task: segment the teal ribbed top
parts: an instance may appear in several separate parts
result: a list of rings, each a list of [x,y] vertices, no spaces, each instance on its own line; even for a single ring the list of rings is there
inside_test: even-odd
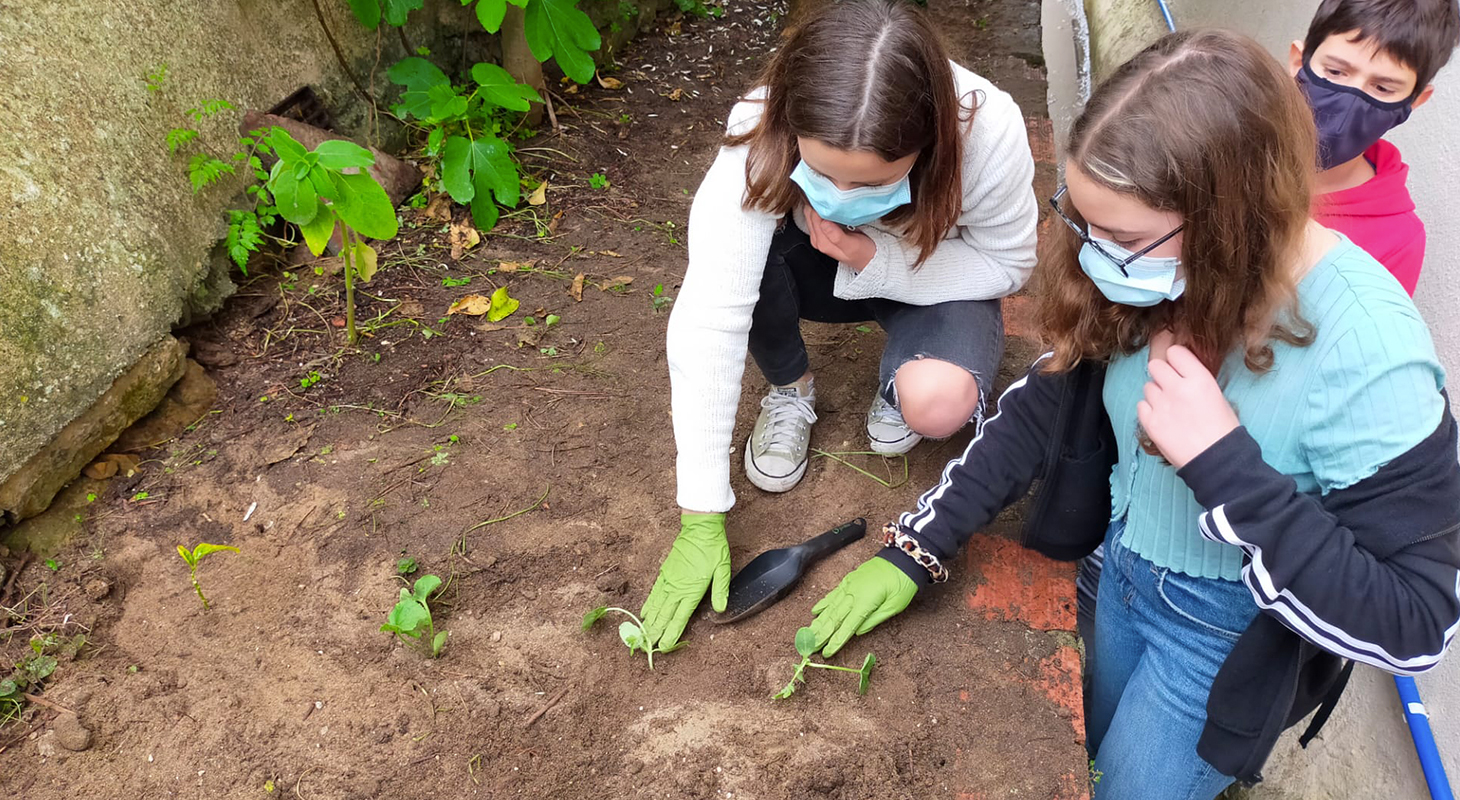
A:
[[[1316,494],[1349,486],[1367,477],[1432,434],[1443,412],[1443,372],[1424,321],[1399,283],[1372,257],[1341,234],[1340,240],[1302,280],[1297,290],[1301,314],[1316,328],[1316,342],[1305,348],[1274,342],[1274,369],[1259,375],[1246,369],[1240,350],[1227,358],[1217,377],[1242,424],[1261,446],[1265,462],[1294,479],[1300,492]],[[1158,565],[1199,577],[1239,580],[1243,555],[1238,547],[1204,540],[1197,527],[1202,508],[1171,465],[1142,451],[1138,442],[1136,409],[1147,381],[1148,348],[1111,360],[1103,396],[1118,442],[1118,462],[1112,473],[1112,519],[1127,518],[1123,544]]]

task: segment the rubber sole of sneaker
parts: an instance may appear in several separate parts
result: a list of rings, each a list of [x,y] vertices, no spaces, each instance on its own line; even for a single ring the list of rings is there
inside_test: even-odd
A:
[[[869,448],[874,452],[884,455],[902,455],[907,453],[923,440],[923,436],[912,431],[906,438],[893,442],[885,442],[869,438]]]
[[[755,467],[750,443],[747,439],[744,455],[744,464],[747,477],[753,485],[767,492],[780,493],[788,491],[798,484],[805,474],[809,459],[802,461],[795,471],[783,477],[771,476],[762,472]]]

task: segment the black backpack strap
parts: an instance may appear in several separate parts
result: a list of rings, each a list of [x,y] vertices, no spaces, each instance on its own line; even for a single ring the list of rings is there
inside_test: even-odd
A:
[[[1335,682],[1325,695],[1310,723],[1299,739],[1299,744],[1305,748],[1318,734],[1329,719],[1346,687],[1354,668],[1355,662],[1350,659],[1344,666]]]

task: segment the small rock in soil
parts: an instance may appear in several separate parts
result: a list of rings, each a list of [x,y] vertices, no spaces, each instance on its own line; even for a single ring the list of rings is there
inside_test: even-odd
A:
[[[86,594],[92,601],[99,601],[106,597],[111,591],[111,584],[103,579],[93,579],[86,584],[84,588]]]
[[[502,635],[501,631],[494,631],[491,635],[490,639],[492,643],[500,642]]]
[[[622,595],[627,591],[628,585],[627,577],[621,572],[614,570],[600,577],[596,582],[596,588],[602,592],[614,595]]]
[[[83,726],[75,714],[63,713],[53,722],[53,730],[58,744],[68,750],[77,752],[84,751],[90,748],[92,744],[92,732]]]

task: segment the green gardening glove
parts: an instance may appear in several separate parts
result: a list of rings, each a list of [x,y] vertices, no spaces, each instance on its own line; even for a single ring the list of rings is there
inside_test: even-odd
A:
[[[666,650],[675,646],[707,589],[711,589],[711,604],[716,612],[723,612],[727,605],[731,572],[731,562],[725,527],[725,514],[701,514],[681,513],[681,531],[661,566],[661,570],[641,611],[648,646]]]
[[[880,623],[904,610],[918,592],[919,586],[893,563],[880,557],[873,557],[845,576],[839,585],[813,607],[812,613],[818,615],[809,628],[815,633],[818,647],[825,643],[823,655],[829,658],[842,648],[853,636],[867,633]]]

